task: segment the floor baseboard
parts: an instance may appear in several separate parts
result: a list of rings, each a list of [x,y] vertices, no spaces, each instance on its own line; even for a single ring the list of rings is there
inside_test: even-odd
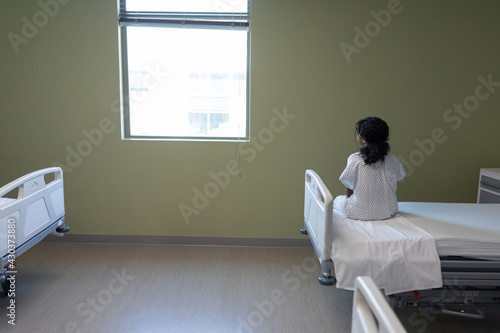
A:
[[[240,247],[268,247],[291,248],[307,248],[312,247],[310,239],[292,239],[270,238],[253,238],[231,237],[212,237],[190,236],[165,236],[143,235],[104,235],[82,234],[67,234],[63,237],[51,236],[46,237],[42,242],[51,243],[76,243],[99,244],[125,244],[148,245],[166,245],[189,246],[217,246]]]

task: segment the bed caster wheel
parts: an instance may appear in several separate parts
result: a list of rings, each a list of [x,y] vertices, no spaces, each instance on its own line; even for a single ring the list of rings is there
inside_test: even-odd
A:
[[[9,277],[9,275],[5,275],[5,280],[1,283],[2,289],[6,295],[8,295],[10,287],[10,281],[6,279],[8,278],[6,277]]]
[[[308,232],[306,228],[301,228],[300,231],[300,233],[304,235],[308,235]]]
[[[65,225],[63,225],[57,228],[56,229],[57,232],[60,233],[65,233],[70,231],[70,227]]]
[[[336,284],[336,278],[333,276],[327,276],[321,275],[318,280],[321,285],[328,286],[332,286]]]

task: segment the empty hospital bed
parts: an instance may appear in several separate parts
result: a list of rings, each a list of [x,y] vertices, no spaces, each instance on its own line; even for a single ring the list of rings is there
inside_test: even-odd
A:
[[[16,272],[15,262],[19,256],[50,234],[61,236],[70,229],[64,224],[65,212],[63,178],[62,168],[52,167],[33,172],[19,178],[0,188],[0,255],[2,259],[2,270],[0,274],[0,282],[5,293],[8,293],[9,285],[8,276]]]
[[[348,219],[333,208],[333,197],[318,175],[312,170],[307,170],[305,176],[304,226],[301,232],[309,236],[322,267],[323,274],[319,279],[321,284],[353,290],[356,276],[371,276],[379,289],[383,289],[389,298],[391,305],[402,307],[425,306],[431,314],[446,313],[481,319],[484,315],[478,306],[499,306],[500,290],[500,204],[468,204],[409,202],[399,203],[399,211],[396,217],[382,221],[357,221]],[[449,308],[460,307],[460,311],[453,311]],[[378,232],[382,233],[373,237]]]

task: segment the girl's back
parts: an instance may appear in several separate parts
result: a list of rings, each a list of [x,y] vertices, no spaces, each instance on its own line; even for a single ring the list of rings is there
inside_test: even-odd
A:
[[[339,179],[345,184],[350,184],[353,190],[353,194],[346,200],[344,208],[346,215],[353,219],[366,220],[379,220],[389,218],[396,213],[398,209],[396,192],[397,188],[397,181],[404,178],[404,170],[396,157],[392,154],[388,153],[383,161],[379,161],[375,163],[367,165],[358,152],[349,157],[350,163]]]

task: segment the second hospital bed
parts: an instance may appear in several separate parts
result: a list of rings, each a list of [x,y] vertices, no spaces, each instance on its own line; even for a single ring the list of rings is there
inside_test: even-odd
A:
[[[319,279],[322,284],[352,290],[357,276],[371,276],[379,288],[384,290],[392,305],[401,307],[426,306],[431,314],[447,313],[476,318],[484,317],[478,306],[499,306],[500,290],[500,204],[473,204],[406,202],[399,203],[399,210],[397,217],[382,221],[359,221],[348,219],[333,208],[333,197],[319,176],[312,170],[307,170],[305,176],[304,226],[301,232],[309,236],[322,267],[323,274]],[[452,305],[472,309],[475,313],[446,310],[447,305]],[[371,232],[384,232],[379,239],[372,237]]]
[[[0,254],[2,261],[0,276],[0,282],[5,293],[8,293],[10,283],[7,279],[9,275],[16,273],[15,262],[19,256],[50,234],[61,236],[70,229],[64,224],[65,214],[63,176],[61,167],[51,167],[30,173],[19,178],[0,188]]]

